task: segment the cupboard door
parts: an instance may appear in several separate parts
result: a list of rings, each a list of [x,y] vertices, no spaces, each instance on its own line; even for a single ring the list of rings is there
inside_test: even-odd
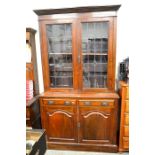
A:
[[[46,25],[47,38],[48,46],[48,52],[49,70],[50,82],[50,86],[53,88],[64,88],[64,87],[68,88],[72,88],[73,86],[73,75],[72,58],[73,60],[72,53],[72,25],[67,23],[68,24],[56,24]]]
[[[76,80],[74,80],[77,74],[75,69],[77,65],[76,64],[76,30],[75,28],[76,24],[74,20],[68,19],[67,20],[61,19],[63,20],[58,19],[60,20],[49,21],[45,21],[40,23],[42,38],[42,45],[41,43],[42,49],[42,57],[43,71],[44,85],[45,91],[50,89],[51,90],[56,91],[54,90],[61,91],[65,91],[72,90],[77,88],[77,84]]]
[[[62,106],[57,105],[55,106],[50,105],[52,106],[45,106],[43,107],[44,119],[44,128],[46,129],[47,135],[49,141],[58,142],[75,142],[77,141],[76,120],[76,110],[75,106],[67,106],[69,105],[64,106],[60,105]]]
[[[101,88],[104,89],[113,89],[114,87],[114,78],[114,60],[113,60],[115,56],[113,50],[112,46],[113,48],[112,31],[113,33],[112,24],[112,20],[108,18],[102,19],[91,19],[91,18],[87,20],[83,20],[81,23],[81,42],[82,62],[82,88],[85,89],[96,89],[100,90]]]
[[[80,125],[80,141],[81,143],[100,144],[109,144],[114,143],[115,140],[113,139],[116,139],[116,135],[115,122],[116,124],[117,120],[115,120],[115,115],[114,106],[112,105],[111,100],[109,103],[98,101],[99,102],[93,101],[85,101],[86,104],[84,106],[80,106],[79,109],[79,113],[80,121],[79,119]],[[82,101],[81,101],[82,103],[84,102]],[[98,106],[97,104],[98,102]],[[113,106],[113,108],[111,107]],[[114,102],[113,103],[114,105]]]

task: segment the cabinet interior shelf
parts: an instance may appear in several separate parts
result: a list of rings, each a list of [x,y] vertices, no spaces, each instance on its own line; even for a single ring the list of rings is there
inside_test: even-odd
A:
[[[92,53],[88,52],[89,53],[84,52],[86,53],[82,53],[82,55],[93,55],[91,56],[100,55],[108,55],[108,53],[102,53],[96,52],[98,53],[94,53],[90,52]]]
[[[72,64],[70,63],[59,63],[61,64],[55,63],[50,63],[49,66],[51,66],[59,68],[65,68],[63,67],[68,68],[72,68]]]
[[[73,85],[56,85],[55,88],[64,87],[71,87]],[[54,86],[52,83],[51,86]]]
[[[49,52],[49,55],[58,55],[56,54],[61,55],[61,54],[66,55],[72,55],[72,53],[65,52],[64,54],[64,52],[60,53],[62,52],[58,53],[55,52],[54,54],[54,52],[52,53],[53,52]]]
[[[103,53],[95,52],[97,53],[88,52],[84,52],[86,53],[82,53],[82,55],[93,55],[91,56],[98,55],[103,55],[107,56],[109,54],[107,53]],[[65,55],[72,55],[72,53],[64,52],[66,53],[62,52],[63,53],[59,52],[61,53],[52,52],[54,53],[50,52],[49,51],[49,55],[58,55],[56,54],[60,55],[62,54]]]
[[[56,78],[72,78],[74,76],[63,75],[59,75],[57,76],[51,76],[49,77]]]
[[[108,63],[106,62],[100,62],[95,61],[91,62],[85,62],[82,64],[87,65],[106,65]]]

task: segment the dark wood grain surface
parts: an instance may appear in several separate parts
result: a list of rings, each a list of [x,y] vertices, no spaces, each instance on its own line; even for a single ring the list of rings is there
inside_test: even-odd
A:
[[[53,9],[46,9],[34,10],[35,13],[40,16],[43,15],[55,14],[70,13],[77,13],[92,12],[107,11],[117,11],[120,7],[122,5],[108,5],[110,6],[106,5],[108,6],[91,6],[83,7],[69,8]]]

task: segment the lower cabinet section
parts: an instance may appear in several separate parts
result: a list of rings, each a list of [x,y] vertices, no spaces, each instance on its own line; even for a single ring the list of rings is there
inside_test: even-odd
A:
[[[81,100],[67,99],[41,98],[41,112],[42,126],[46,131],[48,143],[48,147],[54,149],[62,149],[77,150],[98,151],[117,152],[117,142],[116,144],[118,130],[117,129],[117,100],[113,99],[95,99]]]

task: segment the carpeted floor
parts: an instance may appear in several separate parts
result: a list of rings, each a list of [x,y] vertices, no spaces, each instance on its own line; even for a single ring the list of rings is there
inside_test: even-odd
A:
[[[45,154],[46,155],[129,155],[128,151],[127,153],[111,153],[97,152],[90,152],[76,151],[64,151],[60,150],[62,151],[58,150],[47,150]]]

